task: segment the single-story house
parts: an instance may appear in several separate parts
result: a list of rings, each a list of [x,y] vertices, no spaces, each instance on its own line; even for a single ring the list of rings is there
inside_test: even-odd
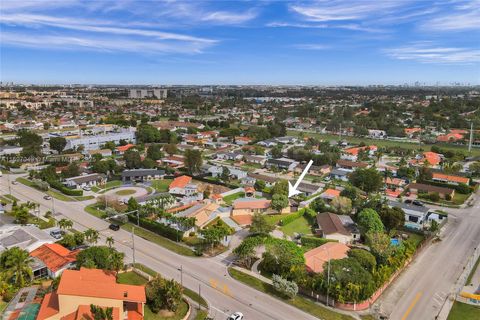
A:
[[[195,223],[196,227],[201,229],[209,223],[218,216],[217,210],[220,206],[218,204],[211,202],[201,203],[196,204],[189,208],[184,211],[175,214],[176,217],[184,217],[195,218]]]
[[[229,160],[234,161],[240,160],[245,156],[241,153],[235,152],[219,152],[215,154],[217,159],[225,160]]]
[[[51,235],[35,226],[29,225],[5,224],[7,225],[0,226],[0,252],[9,249],[13,247],[18,247],[27,251],[30,252],[45,244],[50,244],[56,242],[57,240],[51,236]]]
[[[332,200],[335,198],[340,196],[341,191],[339,190],[328,188],[330,189],[325,190],[319,197],[325,200]]]
[[[50,244],[45,244],[34,250],[30,254],[30,256],[40,260],[45,267],[45,274],[52,278],[55,278],[61,275],[64,270],[70,269],[75,267],[76,257],[79,252],[78,250],[74,251],[71,251],[61,245],[56,243]],[[39,270],[37,271],[43,274],[43,271]]]
[[[341,219],[337,215],[333,213],[326,212],[318,214],[316,218],[318,226],[319,227],[315,230],[317,235],[327,239],[336,240],[341,243],[346,244],[353,242],[353,237],[350,231],[347,230],[343,224]]]
[[[265,182],[267,187],[270,187],[274,185],[278,180],[278,178],[272,176],[259,174],[253,173],[248,173],[247,176],[256,180],[261,180]]]
[[[328,242],[318,247],[304,253],[306,267],[309,272],[316,273],[322,273],[325,268],[327,263],[332,260],[336,260],[345,258],[348,256],[347,254],[350,249],[347,245],[337,242]]]
[[[249,137],[241,136],[237,136],[234,138],[235,144],[236,144],[241,146],[246,145],[251,142],[252,142],[252,139]]]
[[[352,171],[344,169],[339,169],[335,168],[330,172],[329,177],[332,179],[340,180],[344,181],[348,181],[348,176]]]
[[[432,175],[432,180],[435,181],[446,183],[454,185],[463,184],[467,184],[467,186],[470,182],[470,178],[461,176],[453,175],[446,174],[437,172],[433,172]]]
[[[64,184],[66,186],[70,188],[81,189],[85,187],[91,187],[103,184],[107,181],[105,175],[96,173],[93,173],[91,174],[82,175],[65,179]]]
[[[128,144],[121,146],[116,147],[116,153],[119,155],[123,155],[126,151],[131,149],[135,147],[135,146],[136,145],[128,143],[130,144]]]
[[[237,179],[243,179],[243,178],[247,177],[247,172],[233,167],[226,166],[228,169],[231,177],[235,177]],[[208,171],[212,176],[213,177],[219,177],[223,174],[224,166],[210,166],[208,170]]]
[[[440,197],[441,198],[445,200],[446,196],[450,196],[452,199],[455,193],[455,190],[453,189],[441,187],[426,184],[418,183],[411,183],[405,188],[408,189],[412,194],[426,193],[430,194],[434,193],[438,193]]]
[[[112,150],[108,149],[100,149],[98,150],[88,150],[87,153],[88,157],[91,158],[95,155],[98,154],[102,156],[103,157],[108,157],[112,156]]]
[[[336,164],[337,169],[338,168],[350,170],[354,170],[360,168],[366,168],[369,166],[368,163],[362,162],[351,161],[343,159],[339,159]]]
[[[307,197],[319,192],[322,188],[320,185],[313,184],[305,182],[301,182],[298,187],[297,190],[302,192]],[[292,185],[294,185],[296,181],[291,181]]]
[[[121,174],[123,183],[129,182],[140,181],[148,181],[157,179],[161,179],[165,176],[165,171],[163,170],[151,169],[133,169],[129,170],[124,170]]]
[[[264,213],[270,208],[271,200],[263,199],[242,198],[236,199],[233,203],[232,213],[231,214],[232,216],[239,215],[253,215],[258,212],[260,213]]]
[[[267,168],[275,168],[283,170],[293,171],[295,167],[299,164],[297,161],[291,159],[285,158],[280,158],[276,159],[268,159],[266,163]]]
[[[169,187],[169,192],[170,194],[187,196],[191,196],[197,193],[198,192],[197,187],[196,185],[191,183],[192,179],[192,177],[183,175],[183,176],[176,177],[170,184]]]
[[[405,214],[405,221],[404,226],[413,229],[422,230],[430,209],[425,206],[421,206],[410,204],[394,201],[389,201],[388,206],[392,207],[396,207],[402,209]]]
[[[245,162],[250,163],[259,164],[263,166],[266,162],[267,160],[265,156],[251,155],[245,155],[244,158]]]

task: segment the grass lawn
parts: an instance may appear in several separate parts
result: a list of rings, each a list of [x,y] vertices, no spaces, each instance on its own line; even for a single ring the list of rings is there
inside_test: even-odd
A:
[[[447,319],[448,320],[457,320],[480,319],[480,309],[479,307],[455,301]]]
[[[256,278],[235,269],[229,267],[228,271],[233,278],[255,289],[270,295],[301,310],[321,319],[328,320],[352,320],[353,318],[347,315],[334,312],[304,297],[298,296],[292,299],[286,299],[274,290],[272,285],[266,283]]]
[[[403,231],[399,231],[400,234],[404,233],[409,235],[408,239],[411,240],[415,245],[415,247],[419,247],[417,246],[424,240],[424,236],[416,233],[405,231],[401,230]]]
[[[74,199],[78,201],[82,201],[94,199],[96,197],[92,195],[87,195],[89,196],[73,196]]]
[[[237,193],[229,195],[223,198],[223,200],[227,205],[231,205],[236,199],[241,198],[245,196],[245,193],[243,192],[237,192]]]
[[[119,187],[123,185],[123,182],[119,180],[111,180],[113,181],[108,181],[106,184],[102,185],[101,185],[94,190],[93,188],[91,189],[98,193],[103,193],[111,189]]]
[[[156,179],[158,180],[153,180],[151,186],[153,188],[158,192],[167,192],[170,184],[173,180],[171,179],[162,179],[160,180]]]
[[[106,216],[105,212],[99,209],[98,209],[96,204],[92,204],[87,206],[86,206],[84,210],[88,213],[102,219],[104,219]]]
[[[132,271],[129,272],[119,273],[117,277],[117,282],[123,284],[141,285],[146,284],[148,280],[140,275]]]
[[[13,201],[17,201],[18,203],[19,199],[12,195],[8,194],[4,195],[4,197],[8,199],[10,199],[13,203]]]
[[[13,201],[5,196],[0,196],[0,202],[2,202],[8,204],[12,202]]]
[[[197,316],[196,314],[195,320],[205,320],[207,318],[208,314],[208,312],[204,310],[201,310],[197,311]]]
[[[168,317],[164,317],[159,314],[154,314],[146,304],[145,307],[145,312],[144,319],[147,320],[178,320],[183,319],[188,311],[188,304],[184,301],[182,300],[174,316]]]
[[[342,136],[342,140],[344,140],[354,144],[358,144],[362,142],[368,145],[371,144],[375,145],[379,147],[401,147],[407,149],[411,149],[416,150],[420,149],[424,151],[430,151],[433,144],[421,144],[416,143],[399,141],[383,140],[367,138],[344,136]],[[336,135],[306,132],[302,132],[306,137],[314,137],[328,141],[335,140],[339,141],[340,137]],[[459,151],[468,155],[467,146],[460,146],[448,144],[434,144],[434,145],[444,149],[456,152]],[[287,130],[287,135],[295,136],[299,136],[301,132],[299,131],[291,130]],[[480,154],[480,149],[472,148],[471,154],[475,156]]]
[[[120,196],[124,196],[129,195],[136,193],[136,191],[132,189],[124,189],[122,190],[116,191],[115,194]]]
[[[50,190],[46,192],[48,194],[54,198],[58,200],[65,201],[75,201],[72,197],[65,195],[60,192],[54,190]]]
[[[0,315],[1,315],[6,307],[7,307],[8,303],[3,301],[4,300],[0,299]]]
[[[454,196],[452,200],[453,203],[458,205],[463,204],[470,195],[471,194],[460,194],[462,193],[455,192]]]
[[[466,281],[466,285],[470,285],[471,283],[471,281],[476,271],[479,266],[480,262],[480,257],[479,257],[476,262],[469,275]]]
[[[376,318],[372,315],[360,315],[360,318],[363,320],[375,320]]]
[[[142,228],[137,227],[131,223],[126,223],[121,226],[124,230],[130,231],[135,226],[135,235],[145,239],[146,240],[157,244],[169,250],[181,255],[188,256],[195,256],[193,251],[189,248],[181,245],[177,243],[159,235]]]
[[[273,225],[277,225],[279,222],[281,220],[290,214],[276,214],[274,215],[266,215],[266,220],[269,224]]]
[[[20,177],[15,180],[25,185],[30,187],[35,188],[35,184],[31,181],[25,178],[21,177]]]
[[[307,235],[312,234],[312,228],[308,221],[305,217],[302,216],[288,224],[280,228],[283,233],[287,235],[292,237],[293,233],[297,233]]]

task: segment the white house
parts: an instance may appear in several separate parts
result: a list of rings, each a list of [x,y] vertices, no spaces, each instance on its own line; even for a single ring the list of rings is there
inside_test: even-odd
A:
[[[83,175],[82,175],[65,179],[64,184],[64,185],[68,187],[77,189],[81,189],[85,187],[91,187],[99,185],[104,184],[106,180],[105,175],[96,173],[91,174]]]

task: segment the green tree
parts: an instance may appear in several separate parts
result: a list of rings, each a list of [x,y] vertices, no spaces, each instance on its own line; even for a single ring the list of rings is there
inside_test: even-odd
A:
[[[141,167],[142,163],[141,159],[140,154],[139,152],[135,150],[130,149],[124,152],[123,159],[124,159],[126,168],[130,169],[139,168]]]
[[[28,251],[22,249],[18,247],[13,247],[2,252],[0,256],[0,268],[6,271],[7,278],[12,279],[16,286],[20,288],[24,287],[26,283],[33,279],[33,272],[30,266],[33,260],[29,255]]]
[[[260,192],[264,190],[266,188],[266,184],[265,181],[261,180],[258,180],[258,178],[255,182],[254,187],[256,191],[260,191]]]
[[[178,148],[177,148],[176,144],[166,144],[165,146],[164,144],[163,150],[170,155],[172,155],[178,152]]]
[[[379,172],[374,168],[367,168],[365,169],[358,169],[351,173],[349,177],[350,182],[355,186],[368,193],[378,191],[382,187],[383,183],[383,178]]]
[[[284,179],[280,179],[282,180],[278,180],[272,188],[271,190],[271,194],[272,196],[276,194],[278,194],[288,196],[288,181]]]
[[[375,269],[377,264],[376,261],[375,256],[366,250],[360,249],[352,249],[348,251],[348,256],[357,260],[361,266],[371,273],[373,273]]]
[[[228,167],[223,166],[222,168],[221,179],[222,181],[227,182],[230,180],[230,171]]]
[[[62,219],[58,221],[58,225],[60,228],[61,229],[71,229],[73,226],[73,221],[70,220],[65,218],[62,218]]]
[[[59,154],[62,153],[62,152],[66,146],[67,142],[65,138],[63,137],[51,137],[49,140],[50,149],[52,149],[58,152]]]
[[[130,197],[127,203],[127,211],[129,212],[137,210],[141,207],[140,206],[138,202],[134,197]]]
[[[32,131],[21,130],[17,134],[17,140],[19,144],[23,149],[22,152],[22,156],[27,157],[36,157],[42,155],[41,149],[42,149],[43,138],[37,134]]]
[[[90,311],[93,316],[93,320],[113,320],[113,308],[111,307],[102,307],[91,304],[90,307]]]
[[[112,236],[108,236],[105,241],[109,248],[113,248],[111,247],[113,246],[115,241],[113,237]]]
[[[331,205],[335,210],[336,213],[341,214],[350,214],[352,210],[352,202],[349,198],[341,196],[332,199],[331,204]]]
[[[23,203],[22,205],[14,207],[12,207],[13,215],[15,218],[16,223],[23,225],[27,224],[29,220],[30,216],[29,210]]]
[[[203,163],[202,155],[200,151],[198,150],[192,149],[188,149],[185,151],[184,158],[184,162],[185,166],[187,169],[189,174],[194,174],[200,172],[200,169]]]
[[[250,232],[254,234],[266,235],[273,231],[274,227],[270,224],[266,220],[265,216],[258,212],[256,213],[255,213],[252,219],[252,222],[250,226]]]
[[[77,263],[76,261],[77,268],[82,268],[80,267],[103,269],[113,271],[117,271],[121,269],[123,265],[124,254],[119,252],[113,248],[110,248],[106,246],[93,246],[88,248],[81,251],[77,256]]]
[[[361,232],[364,235],[370,232],[383,232],[384,228],[383,224],[377,212],[373,209],[367,208],[359,212],[357,218],[357,222]]]
[[[391,208],[387,206],[383,206],[378,212],[383,224],[388,231],[395,229],[399,229],[403,227],[405,222],[405,213],[402,209],[397,207]]]
[[[263,244],[264,238],[260,236],[251,236],[253,237],[248,237],[243,240],[242,243],[233,250],[233,253],[237,255],[238,261],[249,269],[250,269],[252,264],[255,257],[257,247]]]
[[[142,124],[138,126],[136,133],[136,137],[138,142],[141,143],[152,143],[159,142],[160,140],[160,133],[158,129],[151,125],[147,124]]]
[[[286,195],[280,194],[274,194],[272,197],[271,204],[271,208],[279,212],[281,212],[281,210],[287,207],[288,207],[289,203],[288,197]]]
[[[304,268],[305,258],[304,260],[303,250],[294,243],[290,241],[281,239],[271,239],[266,244],[266,250],[263,256],[264,259],[262,264],[265,270],[272,273],[280,275],[285,278],[289,279],[295,269]]]
[[[164,156],[161,150],[161,145],[159,144],[153,144],[149,146],[147,150],[147,158],[154,160],[154,161],[159,160]]]
[[[96,230],[91,228],[88,229],[84,231],[85,238],[89,243],[94,244],[98,242],[99,234],[100,233]]]
[[[167,280],[157,275],[155,278],[148,282],[145,288],[146,295],[147,299],[147,305],[149,306],[153,313],[157,313],[161,310],[164,309],[175,312],[177,310],[182,298],[183,290],[180,284],[172,279],[171,280]]]
[[[366,234],[366,243],[371,249],[372,254],[376,257],[377,264],[386,264],[387,260],[392,254],[394,250],[393,246],[391,246],[391,240],[389,236],[383,232],[370,232]]]

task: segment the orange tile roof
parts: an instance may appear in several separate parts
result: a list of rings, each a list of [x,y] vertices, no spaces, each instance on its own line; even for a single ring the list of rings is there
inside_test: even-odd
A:
[[[238,199],[234,201],[233,206],[234,209],[266,209],[270,207],[271,200],[263,199],[256,199],[248,200]]]
[[[76,261],[76,256],[79,251],[71,251],[57,243],[51,244],[45,244],[36,249],[30,253],[30,256],[40,259],[53,273],[72,262]]]
[[[242,225],[250,225],[252,222],[253,216],[251,215],[236,215],[231,217],[231,219],[235,221],[237,224]]]
[[[334,198],[340,196],[341,191],[334,189],[328,189],[322,193],[322,196],[328,196]]]
[[[417,133],[415,132],[420,132],[423,130],[420,128],[405,128],[404,130],[406,134]]]
[[[447,134],[438,136],[437,139],[437,141],[444,142],[455,141],[463,139],[465,137],[461,134],[457,133],[449,133]]]
[[[56,292],[50,292],[52,293],[47,293],[44,297],[36,319],[38,320],[42,320],[50,317],[58,313],[59,311],[58,296]]]
[[[468,184],[470,180],[469,178],[460,176],[450,175],[445,174],[441,173],[436,173],[436,172],[432,174],[432,178],[434,179],[443,180],[448,180],[446,181],[461,183]]]
[[[95,297],[138,302],[146,302],[145,290],[144,286],[129,285],[116,283],[116,278],[114,273],[98,269],[90,269],[82,268],[79,270],[65,270],[62,275],[57,291],[57,295],[67,295],[78,296]]]
[[[312,272],[319,273],[323,272],[324,267],[324,263],[330,260],[342,259],[347,257],[347,253],[350,248],[346,245],[341,243],[335,242],[328,242],[324,244],[307,252],[304,254],[306,266],[308,270]]]
[[[92,320],[94,319],[93,315],[90,310],[90,305],[79,305],[78,308],[73,314],[75,320]],[[113,320],[119,320],[120,318],[120,311],[118,307],[114,307],[112,311],[112,316]],[[62,318],[62,320],[68,320],[63,318],[69,317],[69,320],[71,315]],[[128,319],[130,320],[130,316]],[[107,307],[102,307],[105,308]]]
[[[376,151],[377,149],[378,148],[374,145],[369,145],[371,146],[357,147],[346,149],[344,150],[345,152],[350,154],[353,155],[358,155],[358,153],[362,150],[369,150]]]
[[[183,176],[176,177],[171,183],[169,186],[169,190],[173,189],[174,188],[183,188],[192,181],[192,177],[183,175]]]
[[[440,163],[441,159],[440,154],[434,152],[430,152],[424,152],[423,154],[424,160],[427,160],[430,165],[437,165]]]
[[[122,152],[124,152],[130,149],[131,148],[135,147],[135,145],[133,144],[126,144],[128,145],[120,146],[116,147],[116,150]]]

